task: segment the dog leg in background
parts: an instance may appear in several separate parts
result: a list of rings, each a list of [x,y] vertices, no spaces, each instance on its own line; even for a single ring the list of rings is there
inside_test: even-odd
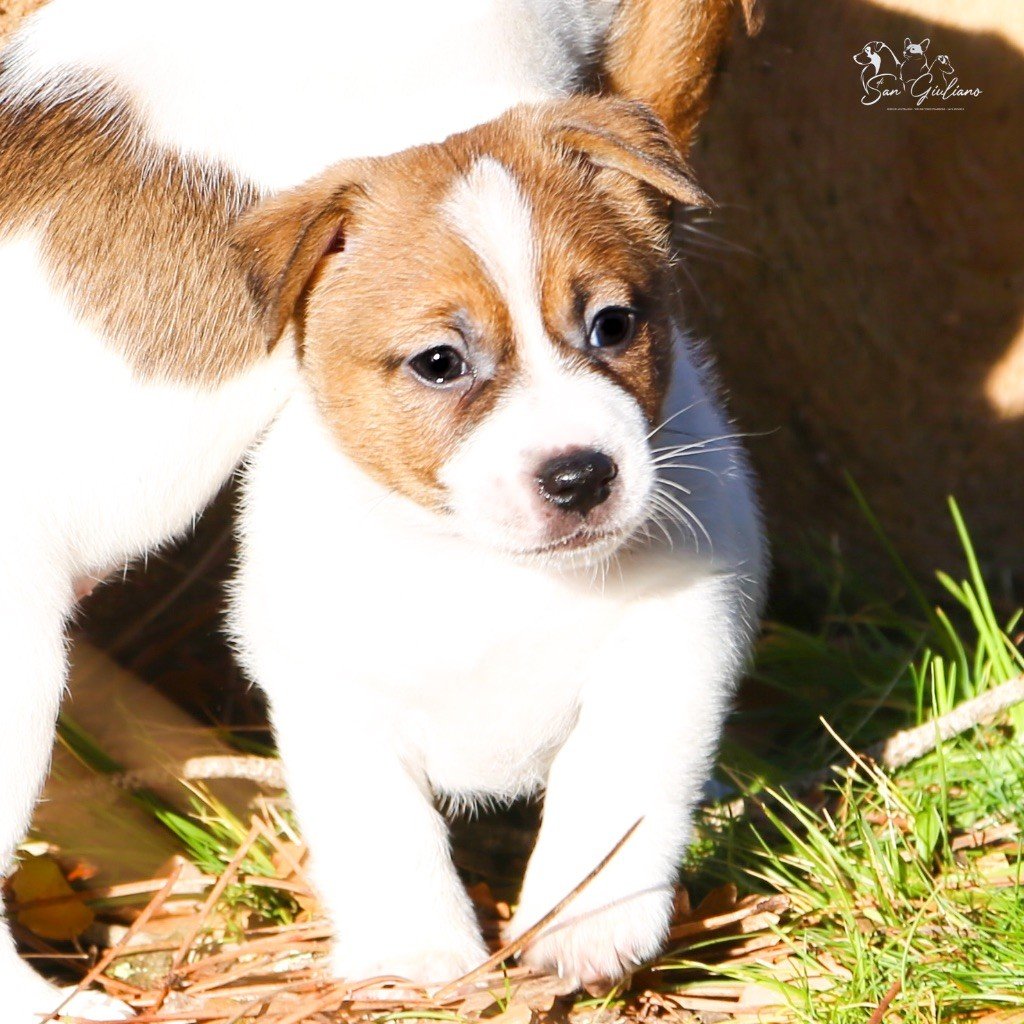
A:
[[[25,836],[49,766],[58,711],[66,680],[64,622],[72,601],[69,584],[43,579],[45,572],[22,556],[4,560],[0,596],[0,651],[4,658],[0,681],[0,877],[14,869],[16,846]],[[4,1024],[32,1024],[61,1004],[66,994],[51,985],[18,956],[8,924],[0,918],[0,1009]],[[97,993],[84,993],[71,999],[64,1013],[85,1019],[104,1020],[133,1016],[126,1007]],[[24,536],[14,532],[7,535],[24,544]],[[21,588],[18,581],[30,581],[27,587]]]
[[[487,957],[471,903],[451,859],[447,824],[436,808],[425,776],[402,759],[382,723],[387,721],[386,709],[363,709],[350,699],[324,705],[319,691],[315,703],[293,693],[296,682],[287,683],[294,695],[288,701],[275,700],[271,682],[272,718],[298,820],[312,852],[312,875],[336,930],[333,970],[338,977],[353,980],[396,974],[419,984],[442,984],[467,972]],[[284,680],[314,679],[293,665]],[[337,683],[322,688],[329,693]]]
[[[744,626],[737,610],[744,600],[738,586],[718,579],[695,583],[668,607],[656,605],[621,622],[617,636],[601,645],[602,659],[584,690],[579,720],[553,763],[547,783],[542,827],[527,871],[511,935],[522,934],[578,885],[639,819],[639,827],[607,865],[522,954],[526,963],[587,985],[616,978],[657,954],[667,933],[679,864],[690,838],[692,814],[710,772],[721,728],[741,666],[736,653],[745,649]]]
[[[733,27],[737,11],[742,10],[747,31],[754,33],[761,26],[755,0],[622,0],[609,34],[602,63],[602,91],[647,103],[667,125],[681,152],[685,155],[691,144],[696,126],[710,104],[710,88]]]

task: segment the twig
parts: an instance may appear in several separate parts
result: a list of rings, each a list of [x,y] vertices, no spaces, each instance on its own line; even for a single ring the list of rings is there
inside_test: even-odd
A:
[[[1018,676],[959,705],[945,714],[914,728],[902,731],[869,748],[867,752],[874,760],[890,770],[901,768],[930,752],[943,742],[966,731],[1024,701],[1024,676]]]
[[[881,1001],[868,1020],[867,1024],[882,1024],[886,1013],[894,1000],[902,989],[902,980],[897,978],[891,985],[883,997]]]
[[[174,955],[166,981],[156,1000],[151,1012],[158,1013],[162,1007],[176,978],[178,971],[187,957],[195,940],[227,887],[232,881],[257,840],[261,834],[259,823],[254,821],[234,856],[213,886],[203,905]]]
[[[184,864],[176,864],[164,885],[128,928],[118,943],[109,949],[86,974],[63,1002],[42,1020],[39,1024],[47,1024],[56,1018],[72,998],[82,993],[95,980],[99,978],[106,969],[121,953],[131,940],[163,905],[174,889]]]
[[[868,748],[866,754],[889,770],[903,767],[933,750],[941,743],[1024,701],[1024,675],[1015,678],[963,703],[949,712],[917,727],[899,732]],[[236,780],[250,781],[268,789],[286,789],[285,774],[280,759],[247,755],[211,755],[191,758],[172,766],[154,766],[106,776],[87,784],[81,789],[111,786],[130,791],[141,789],[172,779],[187,781]],[[831,771],[824,771],[802,780],[808,788],[829,778]]]
[[[928,754],[944,742],[969,730],[1019,704],[1024,702],[1024,675],[1020,675],[962,703],[950,711],[916,727],[898,732],[866,749],[866,756],[888,770],[897,770]],[[830,782],[835,777],[837,769],[831,766],[797,778],[784,787],[792,795],[807,794]],[[728,802],[709,801],[707,806],[717,806],[720,811],[732,817],[740,817],[747,811],[748,798],[741,797]]]
[[[585,878],[533,925],[500,949],[483,963],[460,978],[446,985],[434,994],[434,998],[440,1001],[484,974],[496,969],[506,960],[515,955],[523,949],[573,900],[581,893],[618,853],[639,827],[644,818],[639,818]]]

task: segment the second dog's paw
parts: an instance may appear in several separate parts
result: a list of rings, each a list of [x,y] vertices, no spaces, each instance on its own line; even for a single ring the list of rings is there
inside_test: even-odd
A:
[[[456,980],[480,965],[489,955],[481,940],[463,938],[445,943],[440,941],[426,942],[416,948],[400,947],[373,955],[364,950],[336,949],[332,962],[335,975],[343,981],[357,983],[373,978],[396,977],[410,982],[413,988],[397,984],[386,987],[377,985],[367,988],[360,987],[354,997],[359,998],[377,997],[402,998],[419,990],[435,990]]]
[[[667,934],[670,898],[660,892],[649,893],[600,908],[575,910],[571,905],[528,945],[522,955],[522,962],[537,970],[554,973],[577,986],[596,986],[617,981],[657,955]],[[532,916],[521,908],[510,926],[510,934],[519,934],[542,916],[539,912]]]
[[[129,1021],[135,1018],[136,1014],[132,1009],[123,1003],[97,991],[90,990],[78,993],[73,986],[56,992],[56,1001],[51,1005],[56,1006],[68,1000],[55,1020],[59,1022],[66,1018],[91,1021],[111,1021],[122,1020]],[[42,1018],[36,1016],[37,1021]]]

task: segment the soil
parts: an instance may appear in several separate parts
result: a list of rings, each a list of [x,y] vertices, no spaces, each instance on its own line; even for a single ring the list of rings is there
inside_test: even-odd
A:
[[[1024,571],[1024,477],[1019,470],[1024,421],[1024,10],[1016,0],[902,0],[899,10],[859,0],[770,0],[764,29],[757,37],[736,39],[694,153],[699,179],[719,204],[711,228],[733,247],[692,265],[694,322],[717,355],[734,414],[745,429],[765,434],[749,441],[760,475],[777,561],[791,568],[796,544],[809,533],[840,538],[853,562],[869,563],[874,549],[843,478],[847,471],[863,489],[902,553],[923,573],[963,564],[944,499],[957,496],[986,564],[1018,588]],[[962,84],[984,90],[958,110],[893,111],[861,105],[860,69],[851,57],[872,39],[901,51],[904,38],[931,40],[929,55],[949,54]]]

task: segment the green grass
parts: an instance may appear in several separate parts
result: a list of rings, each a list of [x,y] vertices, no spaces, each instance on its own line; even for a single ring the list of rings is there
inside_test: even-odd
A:
[[[791,761],[778,746],[768,750],[753,773],[745,762],[731,773],[748,793],[758,793],[763,814],[733,821],[709,812],[692,866],[698,886],[734,882],[740,889],[785,894],[792,907],[777,927],[774,963],[754,956],[737,963],[721,960],[713,947],[689,949],[659,965],[659,982],[669,990],[699,993],[709,974],[774,993],[782,1019],[841,1024],[867,1021],[888,993],[896,991],[887,1019],[915,1022],[968,1020],[986,1012],[1024,1008],[1024,903],[1021,882],[1024,827],[1024,760],[1019,706],[1002,722],[972,730],[892,775],[856,757],[844,740],[852,736],[857,748],[895,728],[916,725],[1022,672],[1024,662],[1009,636],[1019,617],[998,621],[961,513],[951,501],[951,515],[965,552],[966,577],[938,576],[950,600],[933,608],[924,604],[922,587],[908,588],[910,610],[875,600],[847,611],[842,587],[832,590],[832,604],[814,632],[770,624],[754,678],[823,714],[838,734],[792,715],[790,736],[801,748]],[[824,805],[813,807],[800,798],[799,772],[808,762],[844,764]],[[955,841],[976,829],[1006,825],[1002,842],[972,851]]]

